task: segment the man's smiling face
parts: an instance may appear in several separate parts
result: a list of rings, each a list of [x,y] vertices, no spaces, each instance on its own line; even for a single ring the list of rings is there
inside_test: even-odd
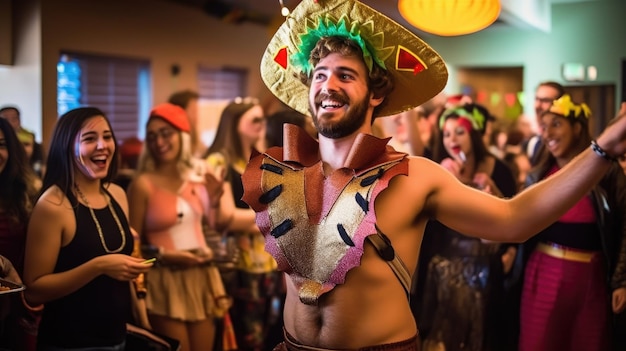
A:
[[[309,96],[310,107],[314,123],[320,134],[329,138],[340,138],[352,134],[365,123],[368,110],[373,111],[373,107],[371,103],[371,94],[367,85],[368,75],[367,70],[361,58],[354,56],[344,56],[338,53],[331,53],[319,61],[313,73]]]

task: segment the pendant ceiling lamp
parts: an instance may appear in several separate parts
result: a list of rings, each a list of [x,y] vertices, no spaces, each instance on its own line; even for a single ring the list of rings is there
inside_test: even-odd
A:
[[[500,0],[398,0],[398,8],[400,13],[404,19],[417,28],[426,32],[442,36],[455,36],[473,33],[483,29],[491,25],[498,17],[501,9]]]

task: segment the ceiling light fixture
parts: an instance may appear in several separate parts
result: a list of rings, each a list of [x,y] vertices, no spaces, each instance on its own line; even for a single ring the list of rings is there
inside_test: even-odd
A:
[[[500,13],[501,5],[499,0],[398,0],[398,9],[403,18],[411,24],[422,31],[442,36],[455,36],[473,33],[481,30],[487,27],[496,21]]]
[[[281,15],[285,17],[286,17],[290,14],[290,10],[285,6],[283,0],[279,0],[279,3],[281,7]]]

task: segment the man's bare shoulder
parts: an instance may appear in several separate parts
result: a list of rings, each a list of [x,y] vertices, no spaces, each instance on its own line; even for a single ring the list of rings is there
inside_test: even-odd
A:
[[[439,164],[426,157],[420,156],[406,156],[409,160],[410,164],[419,166],[428,167],[440,167]]]
[[[448,172],[437,163],[425,157],[417,156],[407,156],[409,163],[409,172],[406,181],[412,184],[416,184],[416,182],[424,186],[431,183],[431,181],[436,181],[440,180],[442,176],[447,178]]]
[[[379,203],[384,205],[377,209],[377,213],[394,218],[398,221],[409,223],[414,223],[415,217],[421,215],[428,197],[439,187],[437,178],[442,171],[440,166],[429,159],[422,157],[408,156],[409,168],[407,176],[397,176],[393,178],[388,187],[379,197]]]
[[[395,204],[401,203],[409,207],[414,211],[420,212],[427,209],[432,204],[429,204],[433,195],[438,193],[443,189],[448,187],[455,188],[454,184],[459,182],[452,175],[437,163],[425,157],[413,156],[408,156],[409,166],[408,176],[395,177],[390,184],[389,191],[386,195],[388,201]]]

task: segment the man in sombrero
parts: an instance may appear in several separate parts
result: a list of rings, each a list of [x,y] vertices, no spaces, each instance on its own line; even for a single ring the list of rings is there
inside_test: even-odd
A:
[[[621,105],[620,120],[604,132],[591,147],[558,174],[509,200],[500,199],[463,185],[447,171],[425,158],[408,156],[387,146],[387,140],[370,135],[373,118],[391,115],[413,108],[437,94],[445,86],[447,74],[444,62],[430,47],[412,33],[380,13],[355,0],[303,0],[281,26],[269,44],[261,63],[263,81],[277,97],[296,110],[312,115],[320,140],[311,139],[305,131],[293,126],[285,126],[284,147],[253,155],[243,177],[245,192],[243,199],[257,212],[257,224],[266,237],[266,250],[271,253],[287,276],[287,296],[284,311],[285,342],[277,346],[278,350],[419,350],[418,330],[409,305],[410,271],[414,273],[426,222],[431,217],[460,232],[494,241],[521,242],[556,220],[594,185],[611,165],[613,157],[626,153],[626,104]],[[542,197],[544,190],[561,196]]]

